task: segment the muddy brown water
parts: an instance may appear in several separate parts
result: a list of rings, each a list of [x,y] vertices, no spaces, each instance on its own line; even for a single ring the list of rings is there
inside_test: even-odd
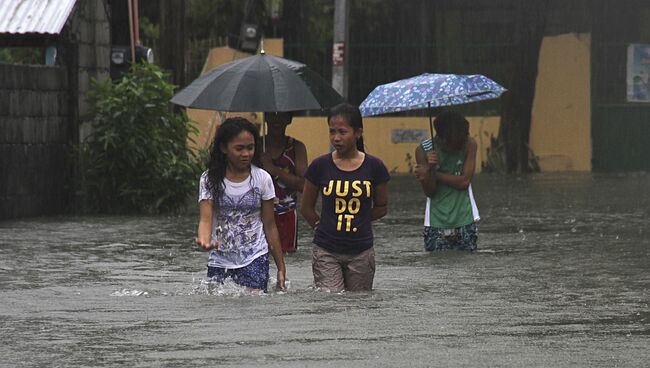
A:
[[[314,290],[311,284],[310,230],[301,222],[298,253],[287,256],[289,291],[252,295],[231,284],[216,286],[205,281],[206,254],[193,245],[197,218],[195,207],[180,216],[135,216],[51,217],[0,222],[0,367],[197,367],[208,366],[269,367],[650,367],[650,199],[648,174],[541,174],[520,178],[478,174],[473,185],[482,218],[479,227],[479,251],[473,254],[452,252],[426,253],[421,244],[423,201],[413,177],[397,176],[391,180],[389,216],[375,223],[377,270],[373,292],[330,294]]]

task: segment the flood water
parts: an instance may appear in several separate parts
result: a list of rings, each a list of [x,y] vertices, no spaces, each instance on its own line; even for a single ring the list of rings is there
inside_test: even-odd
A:
[[[195,207],[180,217],[54,217],[0,222],[0,367],[203,367],[212,366],[261,367],[650,367],[650,174],[541,174],[520,178],[478,174],[473,183],[482,219],[479,226],[479,252],[472,254],[454,252],[426,253],[422,246],[423,199],[412,176],[392,178],[389,216],[375,223],[377,270],[373,292],[330,294],[312,289],[310,230],[301,222],[298,253],[286,257],[290,286],[288,292],[253,296],[233,285],[217,286],[204,282],[206,254],[193,245],[198,215]]]

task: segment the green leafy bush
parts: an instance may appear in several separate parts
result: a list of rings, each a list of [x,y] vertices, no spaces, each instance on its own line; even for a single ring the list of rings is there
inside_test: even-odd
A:
[[[136,212],[157,213],[178,210],[186,203],[189,195],[196,191],[198,178],[201,169],[196,157],[187,145],[188,136],[196,134],[196,129],[188,120],[184,113],[177,113],[170,110],[169,101],[173,94],[173,86],[166,81],[167,76],[156,65],[144,63],[135,65],[119,80],[94,82],[88,97],[92,107],[92,132],[81,146],[81,192],[85,209],[89,211],[108,212]]]

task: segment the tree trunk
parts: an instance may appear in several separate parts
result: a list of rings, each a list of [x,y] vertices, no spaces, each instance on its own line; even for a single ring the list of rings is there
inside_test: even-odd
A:
[[[172,83],[179,87],[185,87],[186,82],[185,67],[185,0],[160,0],[160,47],[159,64],[165,69],[171,72]]]
[[[514,67],[511,85],[507,86],[509,91],[504,96],[504,105],[499,132],[498,145],[503,148],[505,170],[509,173],[520,173],[530,172],[532,168],[529,162],[529,143],[532,111],[538,67],[539,55],[542,41],[544,36],[546,21],[546,15],[549,0],[537,0],[519,4],[517,31],[519,37],[514,55]]]

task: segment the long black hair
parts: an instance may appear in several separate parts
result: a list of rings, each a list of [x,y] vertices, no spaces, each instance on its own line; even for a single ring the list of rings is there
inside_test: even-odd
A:
[[[247,131],[253,135],[256,147],[256,149],[259,145],[260,137],[259,132],[256,126],[246,119],[242,117],[233,117],[227,119],[221,124],[216,133],[211,147],[210,158],[208,165],[207,175],[208,179],[207,186],[212,194],[215,207],[219,208],[219,199],[225,188],[223,180],[225,178],[227,165],[227,156],[221,149],[227,147],[228,143],[242,132]],[[259,151],[255,149],[252,163],[259,167]]]
[[[335,116],[339,116],[346,120],[351,127],[356,131],[363,128],[363,123],[361,113],[358,107],[347,103],[341,103],[331,108],[328,113],[328,121]],[[360,136],[356,143],[357,149],[362,152],[365,152],[363,140],[363,136]]]

